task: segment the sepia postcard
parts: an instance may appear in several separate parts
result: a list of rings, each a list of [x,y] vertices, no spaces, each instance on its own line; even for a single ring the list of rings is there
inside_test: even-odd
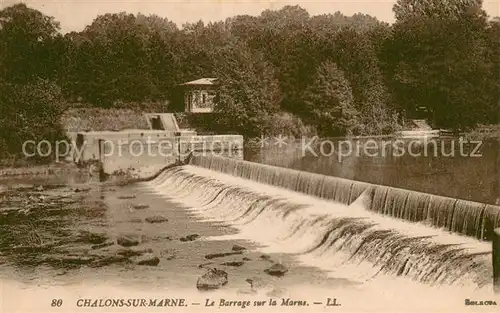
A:
[[[294,1],[208,0],[106,0],[0,0],[0,313],[99,312],[326,312],[331,313],[500,312],[500,0],[302,0]]]

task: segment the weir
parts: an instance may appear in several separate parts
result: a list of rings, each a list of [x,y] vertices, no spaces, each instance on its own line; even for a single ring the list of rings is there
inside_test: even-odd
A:
[[[494,227],[498,225],[498,207],[382,186],[375,185],[216,156],[194,156],[190,160],[190,164],[167,169],[150,181],[139,183],[145,188],[185,205],[195,214],[208,221],[224,222],[239,230],[238,235],[224,236],[220,239],[245,239],[260,243],[277,253],[290,253],[306,264],[322,268],[335,277],[365,282],[387,278],[422,283],[433,286],[457,286],[475,289],[491,288],[493,271],[491,264],[491,245],[485,241]]]
[[[448,231],[476,238],[480,240],[489,241],[493,239],[494,229],[500,226],[500,207],[487,204],[445,197],[408,190],[373,184],[329,176],[245,161],[215,156],[195,156],[189,161],[192,165],[258,182],[283,188],[313,196],[349,205],[358,200],[363,202],[363,206],[366,210],[413,222],[418,222]]]

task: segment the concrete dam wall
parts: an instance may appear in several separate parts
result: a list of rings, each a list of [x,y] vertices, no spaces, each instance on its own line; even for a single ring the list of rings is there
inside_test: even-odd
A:
[[[104,140],[100,138],[97,145],[99,160],[101,163],[103,172],[107,174],[112,174],[121,171],[126,171],[130,169],[141,170],[144,174],[149,175],[168,165],[185,160],[190,153],[199,154],[214,154],[232,158],[243,159],[243,137],[236,135],[228,135],[198,136],[190,134],[184,135],[178,136],[147,137],[136,138],[133,140],[124,140],[120,137]]]

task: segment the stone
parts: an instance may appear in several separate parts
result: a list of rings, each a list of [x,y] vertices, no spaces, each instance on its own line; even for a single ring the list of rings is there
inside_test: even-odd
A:
[[[36,186],[34,189],[34,191],[40,192],[45,190],[44,189],[43,186],[39,185],[40,186]]]
[[[272,276],[277,276],[279,277],[284,275],[288,270],[285,266],[279,263],[275,263],[269,268],[264,271],[266,273]]]
[[[143,210],[149,208],[149,205],[143,204],[139,204],[135,205],[132,205],[132,208],[136,210]]]
[[[196,285],[198,290],[211,290],[220,288],[228,283],[228,276],[227,272],[213,268],[209,268],[206,273],[199,277]]]
[[[154,251],[151,249],[142,249],[126,248],[122,248],[117,251],[117,254],[120,255],[127,257],[140,256],[147,253],[151,253]]]
[[[136,239],[131,238],[126,236],[121,236],[117,238],[117,244],[118,244],[125,247],[137,246],[139,243],[140,242]]]
[[[151,216],[153,217],[149,217],[145,218],[145,221],[149,223],[163,223],[168,221],[169,220],[162,216]]]
[[[233,251],[242,251],[246,250],[246,248],[239,245],[233,245],[232,250]]]
[[[159,258],[152,253],[148,253],[137,257],[134,261],[137,265],[157,266],[159,264],[160,260]]]
[[[209,254],[204,257],[207,259],[219,258],[234,255],[242,254],[242,251],[236,251],[232,252],[221,253]]]
[[[239,267],[243,265],[245,263],[242,261],[230,261],[232,262],[227,262],[221,263],[221,265],[226,266]]]
[[[251,261],[251,259],[247,257],[243,257],[242,260],[245,261]]]
[[[193,241],[199,238],[200,236],[197,234],[190,234],[192,235],[188,235],[184,237],[180,238],[180,241],[184,242]]]
[[[130,195],[128,196],[119,196],[116,198],[121,199],[134,199],[137,197],[134,195]]]

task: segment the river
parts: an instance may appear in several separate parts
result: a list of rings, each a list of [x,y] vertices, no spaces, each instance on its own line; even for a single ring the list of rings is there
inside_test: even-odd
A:
[[[400,277],[380,276],[376,280],[360,278],[363,267],[351,266],[332,274],[332,262],[296,254],[293,248],[300,247],[300,240],[287,242],[285,237],[274,237],[274,243],[261,239],[279,228],[279,223],[271,221],[259,227],[242,228],[221,219],[199,213],[201,208],[174,195],[169,195],[150,182],[124,186],[100,183],[92,179],[68,177],[46,177],[35,179],[3,179],[0,184],[0,243],[1,307],[5,312],[54,311],[53,300],[61,299],[63,311],[95,311],[95,308],[84,308],[77,305],[79,299],[154,297],[163,298],[184,297],[192,311],[202,310],[207,299],[213,299],[215,306],[225,310],[241,310],[237,303],[227,306],[220,302],[220,298],[238,300],[246,299],[266,301],[266,310],[274,308],[268,304],[270,298],[277,298],[276,311],[297,311],[299,306],[314,306],[314,312],[329,312],[333,310],[401,312],[404,308],[411,308],[411,312],[421,312],[453,309],[460,311],[464,309],[464,299],[469,298],[482,300],[493,299],[488,289],[469,286],[432,288]],[[196,289],[197,279],[206,271],[205,266],[221,268],[228,273],[228,284],[216,292],[203,292]],[[116,243],[123,237],[137,241],[137,245],[129,249],[159,257],[157,266],[138,265],[133,256],[117,257],[125,250]],[[264,271],[275,262],[286,265],[288,272],[282,278],[269,275]],[[256,293],[251,293],[248,278],[262,285]],[[136,312],[137,308],[105,308],[111,312]],[[194,194],[202,189],[195,187],[175,194]],[[241,253],[209,258],[213,254],[234,253],[236,249]],[[339,307],[325,305],[336,301],[342,303]],[[31,300],[19,302],[18,297]],[[251,305],[246,310],[259,309]],[[170,187],[179,187],[171,181]]]

